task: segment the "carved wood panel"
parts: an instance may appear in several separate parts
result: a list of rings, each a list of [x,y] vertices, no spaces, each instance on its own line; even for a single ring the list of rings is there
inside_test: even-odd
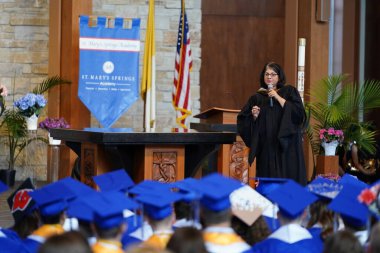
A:
[[[154,180],[162,182],[175,182],[178,168],[177,165],[177,152],[154,152],[153,155],[153,166],[152,164],[153,180]]]
[[[93,177],[95,174],[95,150],[92,148],[84,148],[82,151],[82,163],[81,168],[83,168],[83,171],[81,177],[81,181],[85,183],[87,185],[94,187],[95,185],[94,180],[93,182]]]
[[[249,148],[245,146],[244,142],[242,141],[236,141],[232,146],[231,144],[230,154],[230,158],[229,169],[230,177],[235,178],[243,182],[244,183],[248,183],[249,175],[249,167],[248,160]]]

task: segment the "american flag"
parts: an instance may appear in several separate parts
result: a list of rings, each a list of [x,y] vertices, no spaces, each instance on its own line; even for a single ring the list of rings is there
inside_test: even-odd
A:
[[[181,9],[181,13],[180,17],[178,33],[177,48],[175,60],[175,70],[173,91],[172,95],[172,99],[173,105],[176,111],[176,120],[177,124],[184,128],[187,128],[186,123],[186,118],[191,115],[190,86],[190,73],[192,66],[191,50],[190,45],[189,27],[186,14],[184,0],[182,0]]]

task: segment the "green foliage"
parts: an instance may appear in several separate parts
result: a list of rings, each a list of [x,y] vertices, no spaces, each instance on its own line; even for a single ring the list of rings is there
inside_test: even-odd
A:
[[[343,130],[345,136],[344,145],[348,145],[352,141],[356,141],[357,145],[364,151],[372,154],[376,152],[375,139],[376,131],[372,128],[370,123],[366,123],[360,122],[359,118],[360,112],[365,116],[373,109],[380,107],[380,81],[376,80],[363,81],[362,85],[347,81],[347,75],[333,75],[323,79],[309,94],[315,101],[306,105],[306,110],[311,112],[309,120],[313,119],[314,124],[308,126],[307,132],[314,154],[319,154],[321,150],[320,148],[319,131],[322,128],[327,128],[331,127]]]
[[[28,133],[27,126],[25,118],[19,110],[14,108],[10,109],[5,108],[4,98],[0,96],[1,100],[0,101],[0,112],[3,112],[2,119],[0,126],[1,134],[7,136],[7,143],[6,143],[9,147],[9,158],[8,169],[14,169],[15,163],[18,157],[24,148],[31,143],[35,141],[42,141],[48,143],[47,139],[40,137],[34,137],[32,138],[28,137]],[[63,84],[68,84],[71,82],[60,78],[57,76],[49,77],[45,79],[33,89],[32,93],[37,94],[42,94],[46,92],[53,87]]]
[[[44,80],[33,89],[32,93],[37,94],[42,94],[46,92],[50,89],[56,86],[63,84],[70,84],[71,82],[67,80],[63,79],[58,76],[52,76],[54,77],[49,77]]]

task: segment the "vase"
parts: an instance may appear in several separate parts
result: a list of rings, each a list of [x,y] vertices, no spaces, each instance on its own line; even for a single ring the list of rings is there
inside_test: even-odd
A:
[[[335,156],[337,145],[338,147],[338,141],[334,141],[330,142],[322,142],[322,144],[321,144],[325,151],[325,156]]]
[[[26,117],[27,129],[28,130],[37,130],[38,124],[38,118],[34,113],[32,116],[28,117]]]
[[[61,140],[57,139],[55,139],[49,135],[51,134],[49,132],[48,134],[49,144],[52,145],[59,145],[61,144]]]
[[[10,187],[13,187],[15,183],[15,177],[16,171],[13,169],[1,169],[0,172],[0,180],[5,184]]]

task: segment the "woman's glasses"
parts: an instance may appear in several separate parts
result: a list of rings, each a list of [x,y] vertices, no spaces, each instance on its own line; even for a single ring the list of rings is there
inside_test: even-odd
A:
[[[277,73],[265,73],[265,77],[269,77],[269,76],[273,78],[274,77],[278,75]]]

